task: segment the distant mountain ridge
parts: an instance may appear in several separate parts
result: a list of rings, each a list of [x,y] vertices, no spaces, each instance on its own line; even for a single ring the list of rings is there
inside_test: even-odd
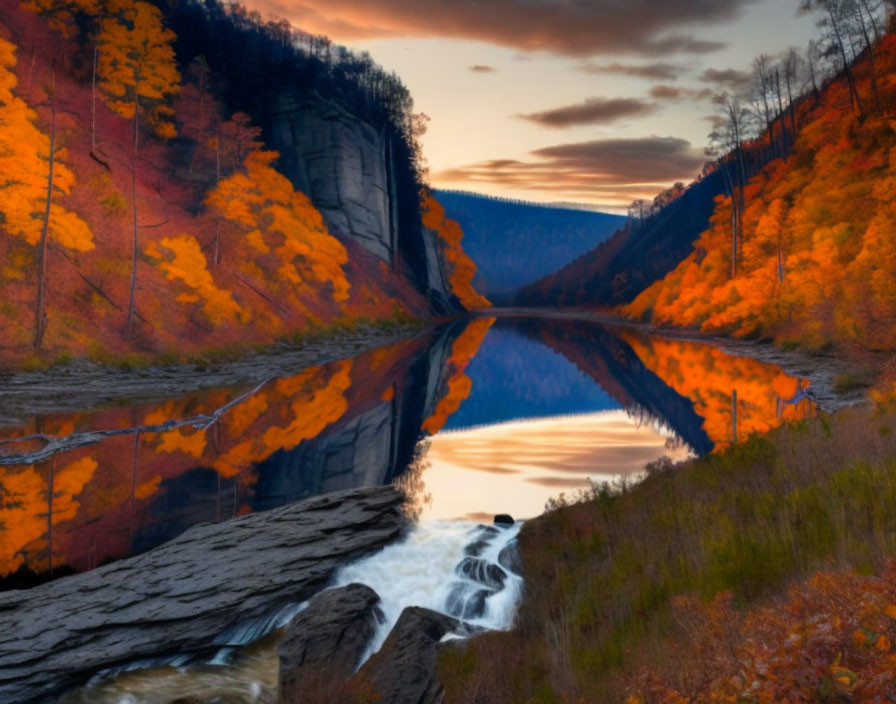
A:
[[[594,249],[583,254],[573,261],[524,288],[513,298],[516,305],[553,305],[570,306],[586,304],[612,306],[630,302],[652,284],[667,275],[692,251],[694,243],[702,232],[706,230],[715,207],[715,198],[724,192],[724,183],[720,172],[714,172],[689,187],[681,196],[641,223],[628,222]]]
[[[494,198],[465,192],[439,190],[434,193],[445,209],[447,216],[460,224],[464,232],[463,247],[479,269],[474,282],[478,290],[495,303],[508,302],[518,290],[563,267],[609,238],[626,221],[623,216],[586,210],[577,210],[562,204],[546,205]]]

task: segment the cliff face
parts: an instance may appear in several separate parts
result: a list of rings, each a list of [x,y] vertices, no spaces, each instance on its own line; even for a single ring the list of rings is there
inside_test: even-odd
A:
[[[409,278],[440,314],[463,310],[444,274],[443,254],[436,234],[401,216],[418,208],[417,194],[399,187],[393,137],[385,130],[376,128],[332,101],[312,93],[279,96],[265,126],[265,140],[281,154],[277,167],[292,181],[296,189],[308,195],[322,215],[330,231],[342,237],[350,237],[386,264]]]

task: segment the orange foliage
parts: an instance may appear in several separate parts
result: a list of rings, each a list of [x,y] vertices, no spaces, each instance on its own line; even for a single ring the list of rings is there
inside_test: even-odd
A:
[[[736,278],[730,275],[731,198],[720,198],[709,229],[697,241],[694,252],[664,279],[652,285],[623,311],[633,317],[738,336],[763,335],[818,346],[832,340],[859,344],[870,348],[891,350],[896,344],[896,204],[892,196],[896,185],[896,123],[881,113],[861,122],[854,116],[842,79],[832,83],[808,112],[789,158],[771,163],[747,185],[742,244]],[[880,74],[896,72],[896,36],[887,35],[875,50]],[[896,82],[886,80],[882,98],[885,105],[896,105]]]
[[[0,170],[9,177],[0,189],[0,353],[0,368],[51,362],[60,357],[90,357],[96,360],[182,358],[219,350],[267,344],[340,322],[427,315],[427,302],[402,272],[377,266],[382,262],[353,241],[333,238],[312,203],[273,168],[273,153],[260,153],[259,130],[241,113],[226,121],[209,90],[215,76],[203,76],[199,124],[186,113],[196,101],[173,102],[180,80],[173,50],[173,34],[162,26],[162,16],[151,3],[114,0],[0,0]],[[48,181],[49,128],[53,123],[46,87],[52,85],[59,109],[54,171],[46,257],[45,334],[40,350],[35,352],[35,292]],[[98,44],[97,88],[104,100],[94,102],[88,67],[71,68],[60,56],[82,56],[86,40]],[[15,64],[16,45],[25,41],[40,48],[27,65]],[[198,153],[189,175],[176,159],[186,149]],[[167,142],[177,121],[188,133],[176,144]]]
[[[191,292],[179,294],[177,301],[185,303],[200,303],[207,318],[215,326],[244,320],[240,308],[229,291],[223,290],[216,285],[206,266],[206,260],[196,239],[190,235],[182,234],[175,237],[165,237],[157,247],[151,243],[146,250],[148,255],[160,260],[159,265],[169,281],[181,280]]]
[[[476,273],[476,266],[463,249],[461,243],[464,234],[458,222],[446,218],[445,210],[431,194],[425,194],[422,203],[422,214],[424,226],[438,235],[442,242],[445,256],[452,265],[449,280],[452,293],[456,296],[467,310],[474,310],[489,307],[491,303],[475,290],[472,283]]]
[[[819,573],[794,589],[785,603],[763,606],[742,614],[733,608],[729,596],[722,595],[709,604],[690,597],[680,597],[675,604],[678,637],[664,645],[669,657],[664,665],[641,667],[628,683],[629,704],[677,704],[682,701],[697,704],[727,704],[733,702],[772,704],[783,702],[849,701],[861,704],[887,701],[896,687],[896,653],[892,650],[896,632],[896,565],[891,565],[882,577],[866,577],[851,573]],[[686,659],[672,653],[687,653]]]
[[[477,318],[471,322],[453,344],[451,354],[446,363],[445,369],[450,370],[450,375],[446,383],[446,391],[433,412],[423,423],[422,430],[434,435],[439,432],[448,420],[468,397],[472,389],[472,380],[464,373],[470,362],[475,356],[494,322],[496,318]]]
[[[24,563],[29,553],[45,552],[49,555],[46,539],[48,525],[55,525],[74,518],[79,508],[78,496],[94,475],[98,465],[92,458],[86,457],[55,470],[55,459],[45,463],[39,467],[27,466],[5,473],[3,479],[4,494],[0,500],[0,574],[8,574]],[[52,500],[50,496],[49,482],[53,481]]]
[[[278,450],[296,447],[303,441],[317,436],[329,425],[339,420],[348,411],[348,403],[345,395],[351,384],[352,359],[337,364],[331,376],[323,383],[319,368],[312,368],[293,378],[277,380],[268,393],[275,397],[289,399],[287,404],[279,404],[277,409],[284,425],[275,425],[269,418],[265,431],[254,434],[222,454],[213,465],[223,477],[233,476],[252,464],[268,457]],[[256,412],[263,410],[260,404],[255,407]],[[246,417],[238,422],[245,423]]]
[[[695,413],[705,420],[702,427],[719,452],[730,445],[735,437],[741,442],[754,433],[764,433],[786,421],[805,418],[813,412],[812,403],[799,392],[808,386],[806,381],[789,376],[777,366],[748,357],[739,357],[722,351],[714,346],[686,341],[641,336],[630,332],[621,334],[647,368],[678,393],[692,401]],[[737,401],[736,412],[736,429],[734,419],[734,397]]]
[[[102,442],[61,454],[39,465],[0,467],[0,576],[6,576],[23,565],[37,571],[46,570],[48,554],[48,481],[53,470],[53,564],[88,570],[106,558],[126,556],[132,549],[133,532],[153,525],[160,517],[159,500],[164,501],[165,486],[197,468],[212,468],[219,475],[219,518],[228,518],[251,498],[258,477],[256,465],[281,450],[288,451],[394,396],[406,381],[408,354],[419,353],[425,342],[418,339],[361,355],[357,358],[307,369],[295,376],[273,380],[229,408],[210,426],[203,428],[185,425],[158,432],[146,431],[106,438]],[[60,437],[89,431],[151,427],[200,415],[206,417],[240,398],[249,389],[231,388],[199,392],[142,408],[117,408],[57,417],[45,417],[21,427],[0,431],[0,438],[9,439],[39,433]],[[172,509],[187,526],[191,518],[209,520],[201,505]],[[42,444],[26,441],[4,446],[4,451],[26,452],[38,449]],[[222,490],[228,496],[222,507],[220,497]]]
[[[171,119],[173,111],[164,101],[179,91],[180,78],[172,45],[175,35],[163,26],[161,12],[151,4],[139,0],[135,2],[115,4],[112,16],[103,19],[99,45],[99,84],[111,109],[126,119],[138,119],[145,115],[158,136],[173,137],[175,132]]]
[[[13,92],[17,84],[17,78],[12,69],[16,65],[15,46],[0,37],[0,148],[0,173],[4,174],[3,186],[0,190],[0,214],[5,231],[21,238],[30,245],[37,245],[40,240],[48,189],[50,138],[36,127],[37,114]],[[55,198],[51,205],[48,227],[50,239],[69,249],[85,252],[94,248],[93,236],[88,226],[76,213],[61,207]],[[75,184],[75,176],[65,164],[66,150],[58,150],[55,155],[52,187],[54,194],[68,195]]]
[[[350,287],[342,267],[348,259],[345,247],[329,233],[320,214],[305,195],[295,190],[289,180],[272,168],[270,163],[278,157],[277,152],[257,151],[246,157],[242,170],[221,181],[207,199],[208,204],[242,233],[256,257],[269,254],[276,256],[278,264],[277,272],[283,281],[307,296],[317,295],[323,286],[332,285],[332,298],[339,302],[348,300]]]

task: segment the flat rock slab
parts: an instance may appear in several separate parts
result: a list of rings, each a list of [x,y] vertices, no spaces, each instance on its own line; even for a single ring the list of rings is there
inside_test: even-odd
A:
[[[325,587],[338,567],[383,547],[403,534],[408,522],[401,509],[405,497],[391,486],[329,494],[263,513],[249,515],[224,523],[195,526],[175,539],[147,553],[27,590],[0,593],[0,701],[7,704],[53,701],[55,696],[88,680],[93,674],[139,660],[205,652],[219,633],[243,621],[259,619],[291,603],[303,602]]]

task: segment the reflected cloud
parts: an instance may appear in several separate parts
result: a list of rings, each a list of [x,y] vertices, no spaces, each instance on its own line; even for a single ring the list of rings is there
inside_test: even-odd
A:
[[[646,464],[665,454],[677,462],[691,455],[687,448],[667,449],[667,435],[652,426],[639,424],[622,409],[582,415],[510,422],[492,426],[442,433],[432,438],[426,458],[429,465],[424,480],[433,497],[432,505],[424,512],[424,517],[434,519],[454,518],[467,515],[472,511],[492,515],[504,512],[517,512],[519,518],[535,516],[541,512],[547,500],[556,494],[556,489],[588,488],[590,479],[601,481],[623,476],[634,476],[643,472]]]

